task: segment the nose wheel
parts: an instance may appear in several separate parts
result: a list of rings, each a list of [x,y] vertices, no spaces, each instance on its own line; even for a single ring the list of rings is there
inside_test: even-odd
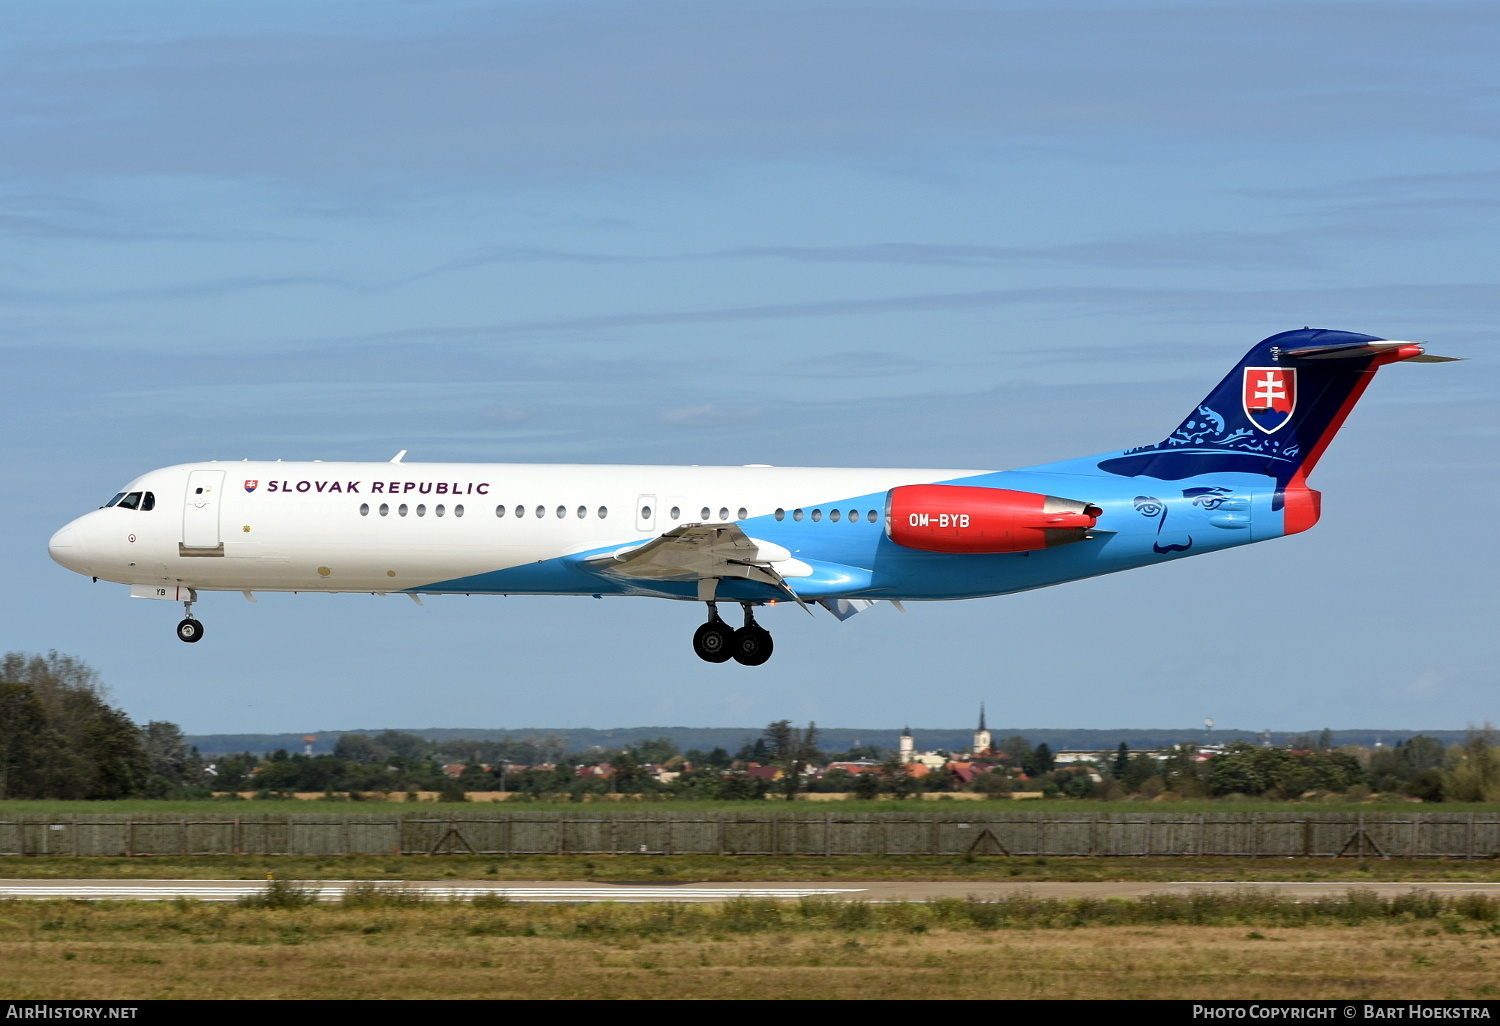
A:
[[[709,602],[709,620],[699,627],[693,636],[693,647],[696,654],[706,662],[721,663],[733,659],[743,665],[756,666],[763,664],[771,657],[774,647],[770,633],[755,622],[752,607],[748,604],[743,604],[746,625],[736,630],[731,629],[718,615],[716,603]]]
[[[176,630],[177,638],[186,643],[196,643],[203,637],[204,631],[202,623],[195,618],[191,611],[192,601],[184,602],[185,610],[185,618],[177,625]]]

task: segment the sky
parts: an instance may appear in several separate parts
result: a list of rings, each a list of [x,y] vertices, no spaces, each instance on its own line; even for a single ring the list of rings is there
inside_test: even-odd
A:
[[[37,0],[8,5],[0,26],[0,446],[11,487],[0,512],[0,646],[84,658],[136,720],[170,719],[193,733],[437,727],[741,726],[785,718],[851,726],[969,724],[983,700],[993,727],[1161,727],[1451,729],[1500,718],[1500,598],[1489,518],[1500,503],[1500,62],[1500,5],[1456,2],[820,2],[721,4],[595,0],[264,0],[254,3]],[[1314,474],[1325,514],[1311,533],[1003,599],[876,608],[843,623],[782,605],[764,615],[778,648],[764,668],[702,664],[688,646],[701,607],[646,599],[317,596],[205,596],[201,645],[174,639],[179,610],[67,572],[46,557],[49,534],[152,467],[210,459],[477,461],[1010,468],[1160,440],[1257,339],[1304,324],[1421,341],[1468,362],[1385,369]]]

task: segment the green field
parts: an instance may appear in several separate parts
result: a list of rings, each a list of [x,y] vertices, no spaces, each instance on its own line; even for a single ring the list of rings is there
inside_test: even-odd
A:
[[[1120,901],[1013,898],[990,902],[953,899],[916,903],[739,900],[716,905],[559,905],[415,901],[410,896],[365,890],[332,905],[306,905],[291,891],[260,907],[196,903],[0,901],[0,989],[10,1000],[196,998],[755,998],[910,999],[1034,997],[1101,998],[1493,998],[1500,989],[1500,902],[1487,898],[1377,897],[1367,892],[1307,902],[1261,895],[1189,896]]]

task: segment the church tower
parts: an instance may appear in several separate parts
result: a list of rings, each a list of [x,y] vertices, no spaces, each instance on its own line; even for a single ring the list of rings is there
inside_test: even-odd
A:
[[[899,761],[904,764],[912,762],[915,758],[914,747],[914,739],[908,726],[903,731],[899,740]]]
[[[976,756],[988,753],[992,747],[992,737],[986,726],[984,705],[981,703],[978,727],[974,735],[973,746],[973,752]]]

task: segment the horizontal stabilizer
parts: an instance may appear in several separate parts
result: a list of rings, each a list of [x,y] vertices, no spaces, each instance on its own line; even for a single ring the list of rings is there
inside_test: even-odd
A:
[[[1426,355],[1424,347],[1427,343],[1389,340],[1375,340],[1357,344],[1339,344],[1303,347],[1284,350],[1281,355],[1283,359],[1298,361],[1316,361],[1366,359],[1373,356],[1395,356],[1397,361],[1404,361],[1428,363],[1439,362],[1454,362],[1463,358],[1440,357]]]

